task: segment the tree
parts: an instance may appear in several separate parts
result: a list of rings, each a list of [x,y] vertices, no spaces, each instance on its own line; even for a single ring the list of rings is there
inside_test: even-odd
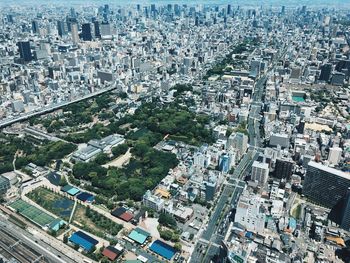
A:
[[[119,157],[121,155],[125,154],[128,150],[128,145],[126,143],[122,143],[124,144],[121,144],[117,146],[112,148],[112,152],[114,156],[115,157]]]
[[[158,222],[162,225],[173,228],[176,228],[177,224],[175,219],[169,214],[165,213],[160,213],[159,217]]]
[[[182,250],[182,246],[180,242],[176,242],[174,246],[174,249],[177,251],[181,251]]]
[[[61,176],[59,183],[59,186],[64,186],[68,184],[66,179],[65,176]]]
[[[106,153],[100,153],[95,157],[94,161],[96,164],[101,165],[106,164],[110,159]]]
[[[65,235],[63,237],[63,243],[66,244],[68,243],[68,237],[69,236]]]

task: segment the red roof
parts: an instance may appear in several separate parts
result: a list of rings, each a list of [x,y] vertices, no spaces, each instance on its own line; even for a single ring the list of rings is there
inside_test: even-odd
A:
[[[113,261],[114,260],[119,256],[118,253],[114,252],[109,249],[109,247],[108,247],[104,249],[102,253],[105,256],[109,259]]]
[[[127,222],[128,222],[134,217],[133,214],[129,213],[130,212],[127,212],[123,213],[123,214],[119,216],[119,218]]]

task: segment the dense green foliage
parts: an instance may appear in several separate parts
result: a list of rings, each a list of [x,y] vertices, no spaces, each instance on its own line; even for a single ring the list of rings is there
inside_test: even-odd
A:
[[[6,136],[2,134],[0,134],[0,145],[1,143],[0,152],[0,174],[3,173],[8,172],[13,170],[13,164],[12,164],[15,154],[17,150],[22,151],[26,154],[31,154],[34,149],[34,146],[30,143],[22,139],[13,137],[11,136]]]
[[[178,242],[180,239],[180,235],[175,231],[169,230],[171,229],[163,229],[162,227],[158,227],[158,232],[159,230],[160,237],[167,241],[171,240],[173,242]]]
[[[213,142],[212,132],[204,127],[209,123],[209,117],[206,115],[200,115],[189,111],[187,107],[182,107],[176,104],[162,105],[154,102],[152,103],[145,103],[137,110],[132,118],[133,124],[137,127],[143,128],[145,127],[149,130],[155,133],[161,133],[163,136],[168,135],[175,140],[177,140],[194,145],[198,145],[205,142],[209,143]]]
[[[61,159],[75,150],[76,150],[77,146],[73,144],[60,141],[55,142],[51,142],[44,145],[40,147],[34,149],[31,153],[16,159],[16,169],[24,166],[31,162],[37,165],[42,166],[48,165],[53,160]]]
[[[176,220],[175,221],[174,217],[167,213],[160,213],[158,221],[161,225],[175,229],[176,229],[177,225]]]
[[[128,145],[124,143],[112,148],[112,152],[114,156],[114,158],[116,158],[120,156],[120,155],[124,155],[128,150]]]
[[[73,173],[76,178],[81,179],[88,180],[92,182],[91,190],[97,193],[110,197],[117,194],[118,200],[123,200],[130,199],[138,201],[141,200],[143,195],[147,189],[153,189],[167,174],[170,168],[174,168],[178,162],[176,157],[174,154],[157,151],[143,141],[138,141],[132,150],[134,156],[130,161],[128,165],[121,169],[117,168],[111,168],[108,170],[94,163],[76,163],[73,168]]]

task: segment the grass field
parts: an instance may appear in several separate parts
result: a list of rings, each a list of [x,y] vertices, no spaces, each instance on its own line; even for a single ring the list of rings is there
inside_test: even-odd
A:
[[[11,207],[17,211],[22,215],[30,220],[43,227],[47,225],[48,225],[55,220],[55,218],[41,210],[36,207],[29,204],[24,201],[19,199],[11,204],[10,203],[10,207]]]
[[[110,219],[99,213],[81,204],[77,203],[74,213],[72,222],[71,223],[86,231],[96,235],[100,237],[104,238],[109,235],[115,235],[122,229],[122,225],[116,223]],[[71,200],[64,196],[59,193],[56,193],[51,190],[41,187],[39,187],[26,195],[39,205],[54,214],[68,221],[72,210],[75,202]]]
[[[60,217],[67,221],[68,221],[74,205],[74,201],[71,200],[61,195],[43,187],[39,187],[27,194],[27,196],[39,205],[43,207],[43,208]]]

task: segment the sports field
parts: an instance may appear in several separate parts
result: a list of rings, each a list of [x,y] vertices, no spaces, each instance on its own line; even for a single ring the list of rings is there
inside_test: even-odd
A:
[[[55,218],[41,210],[36,207],[31,205],[20,199],[10,204],[10,208],[11,207],[17,211],[22,215],[37,224],[43,227],[47,225],[48,225],[55,220]]]

